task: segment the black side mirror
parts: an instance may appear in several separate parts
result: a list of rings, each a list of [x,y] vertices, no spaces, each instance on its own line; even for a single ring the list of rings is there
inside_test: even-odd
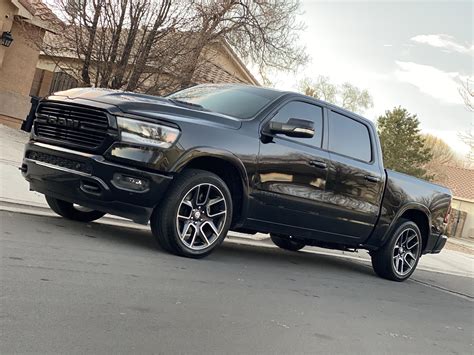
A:
[[[279,134],[283,134],[290,137],[307,138],[311,138],[315,135],[314,124],[312,121],[302,119],[290,118],[287,123],[275,122],[270,122],[268,128],[271,133]]]

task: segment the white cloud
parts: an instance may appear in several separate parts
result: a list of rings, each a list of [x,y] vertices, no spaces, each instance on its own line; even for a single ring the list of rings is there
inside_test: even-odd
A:
[[[445,34],[431,34],[429,35],[418,35],[411,38],[411,42],[412,41],[419,43],[428,45],[434,47],[443,49],[445,51],[452,52],[456,52],[466,54],[474,54],[474,44],[467,45],[456,42],[455,37]]]
[[[431,66],[418,64],[412,62],[396,61],[398,68],[395,72],[395,77],[400,81],[412,84],[416,87],[423,93],[435,98],[443,102],[453,104],[462,104],[462,100],[458,91],[460,75],[456,72],[446,72]]]

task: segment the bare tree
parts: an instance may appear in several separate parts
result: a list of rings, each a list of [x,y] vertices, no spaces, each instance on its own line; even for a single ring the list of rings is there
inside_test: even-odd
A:
[[[286,71],[294,69],[307,62],[308,58],[304,51],[304,48],[298,45],[298,33],[304,26],[296,21],[296,17],[299,7],[299,0],[268,0],[264,1],[246,0],[196,0],[193,4],[193,12],[195,21],[193,34],[194,38],[193,48],[193,61],[188,62],[182,76],[181,87],[186,87],[190,85],[194,74],[202,59],[201,55],[207,44],[214,41],[225,41],[246,61],[257,65],[261,74],[265,77],[265,73],[268,68]]]
[[[191,21],[188,15],[192,3],[182,0],[54,0],[52,7],[62,21],[56,35],[47,35],[45,41],[40,45],[43,52],[60,67],[78,80],[81,85],[141,91],[154,90],[158,92],[176,87],[176,62],[185,61],[190,51],[183,42],[180,33],[186,32]]]
[[[302,47],[297,45],[297,31],[303,27],[294,20],[299,7],[299,0],[267,0],[263,1],[245,0],[51,0],[50,4],[58,19],[56,35],[47,34],[45,42],[38,41],[37,45],[56,65],[76,79],[80,85],[156,93],[163,93],[194,84],[196,72],[209,64],[209,52],[214,45],[228,46],[237,52],[243,60],[257,65],[263,73],[266,68],[290,70],[305,62],[307,58]]]
[[[469,147],[469,151],[467,155],[466,156],[466,163],[467,167],[473,167],[474,165],[474,130],[472,127],[471,130],[466,132],[462,132],[458,133],[459,138]]]
[[[371,107],[373,107],[373,100],[367,89],[361,89],[347,82],[342,84],[341,89],[341,94],[342,106],[347,109],[354,112],[362,112]]]
[[[469,151],[466,157],[466,166],[470,167],[474,166],[474,120],[472,120],[470,130],[463,132],[458,132],[458,137],[469,147]],[[469,111],[474,112],[474,93],[473,80],[469,78],[464,81],[459,89],[459,92],[464,101],[466,107]]]
[[[464,101],[466,108],[471,111],[474,111],[474,93],[473,80],[469,78],[464,82],[462,83],[460,89],[459,87],[459,92]]]
[[[338,88],[335,84],[331,83],[329,77],[323,76],[318,76],[316,80],[312,80],[308,78],[303,79],[300,84],[300,89],[305,95],[309,96],[332,103],[337,103]]]
[[[459,162],[453,150],[441,139],[429,134],[423,135],[424,141],[424,146],[430,150],[431,155],[431,160],[422,167],[427,171],[428,174],[432,176],[434,180],[440,183],[445,183],[448,177],[445,171],[444,167],[448,165],[459,165]]]
[[[314,80],[306,78],[301,81],[299,86],[300,90],[306,95],[341,106],[351,111],[361,113],[373,106],[373,101],[371,96],[366,89],[361,89],[347,82],[341,85],[337,85],[331,82],[329,78],[325,76],[319,76]]]

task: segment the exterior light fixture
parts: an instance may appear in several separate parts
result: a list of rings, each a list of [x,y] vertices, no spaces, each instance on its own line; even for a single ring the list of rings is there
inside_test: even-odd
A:
[[[11,33],[11,32],[4,31],[1,36],[0,39],[2,45],[8,47],[10,46],[13,41],[13,37]]]

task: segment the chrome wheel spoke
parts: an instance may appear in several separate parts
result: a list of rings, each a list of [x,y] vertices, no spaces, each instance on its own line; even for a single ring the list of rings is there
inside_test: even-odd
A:
[[[416,259],[413,253],[409,251],[406,253],[406,256],[408,256],[413,260],[415,260]]]
[[[220,197],[216,198],[215,198],[208,201],[207,206],[208,207],[210,207],[220,202],[224,201],[224,198]]]
[[[192,201],[190,200],[183,200],[182,204],[189,207],[193,208],[194,207]]]
[[[188,191],[178,207],[178,211],[176,215],[176,226],[182,242],[186,247],[195,250],[199,250],[206,249],[217,241],[223,230],[227,219],[227,203],[221,190],[215,185],[208,183],[204,183],[195,186]]]
[[[420,237],[416,230],[411,228],[407,228],[399,234],[395,243],[393,250],[393,267],[397,274],[404,276],[411,272],[416,264],[418,256],[420,252]]]
[[[197,234],[198,234],[197,232],[197,228],[194,227],[194,232],[191,240],[189,244],[191,248],[192,248],[195,242]]]
[[[396,270],[399,271],[400,259],[400,257],[398,256],[396,256],[395,267]]]
[[[191,212],[193,211],[190,211],[189,215],[186,216],[186,215],[177,214],[179,215],[177,216],[179,219],[183,219],[187,220],[191,219]]]
[[[402,262],[407,265],[408,269],[407,267],[407,271],[410,271],[412,267],[412,265],[406,260],[406,256],[404,257],[402,257]]]
[[[211,186],[210,184],[206,184],[204,185],[199,185],[197,189],[197,192],[195,198],[196,198],[195,202],[197,206],[202,206],[206,204],[209,198],[209,195],[211,190]]]
[[[224,211],[222,211],[212,214],[208,212],[208,217],[212,217],[210,218],[216,217],[222,215],[226,213],[225,209]]]
[[[201,225],[200,230],[200,236],[204,242],[205,242],[206,246],[210,244],[210,242],[205,233],[203,229],[203,225]]]
[[[406,244],[408,247],[408,245],[411,241],[415,239],[416,240],[417,235],[415,234],[411,235],[407,240]]]
[[[184,240],[188,232],[192,225],[192,223],[191,222],[187,222],[184,226],[184,227],[181,233],[180,234],[181,239]]]
[[[215,235],[219,235],[219,232],[217,228],[214,223],[215,222],[210,221],[207,221],[203,224],[203,228],[205,225],[209,225],[210,229],[211,228]]]

